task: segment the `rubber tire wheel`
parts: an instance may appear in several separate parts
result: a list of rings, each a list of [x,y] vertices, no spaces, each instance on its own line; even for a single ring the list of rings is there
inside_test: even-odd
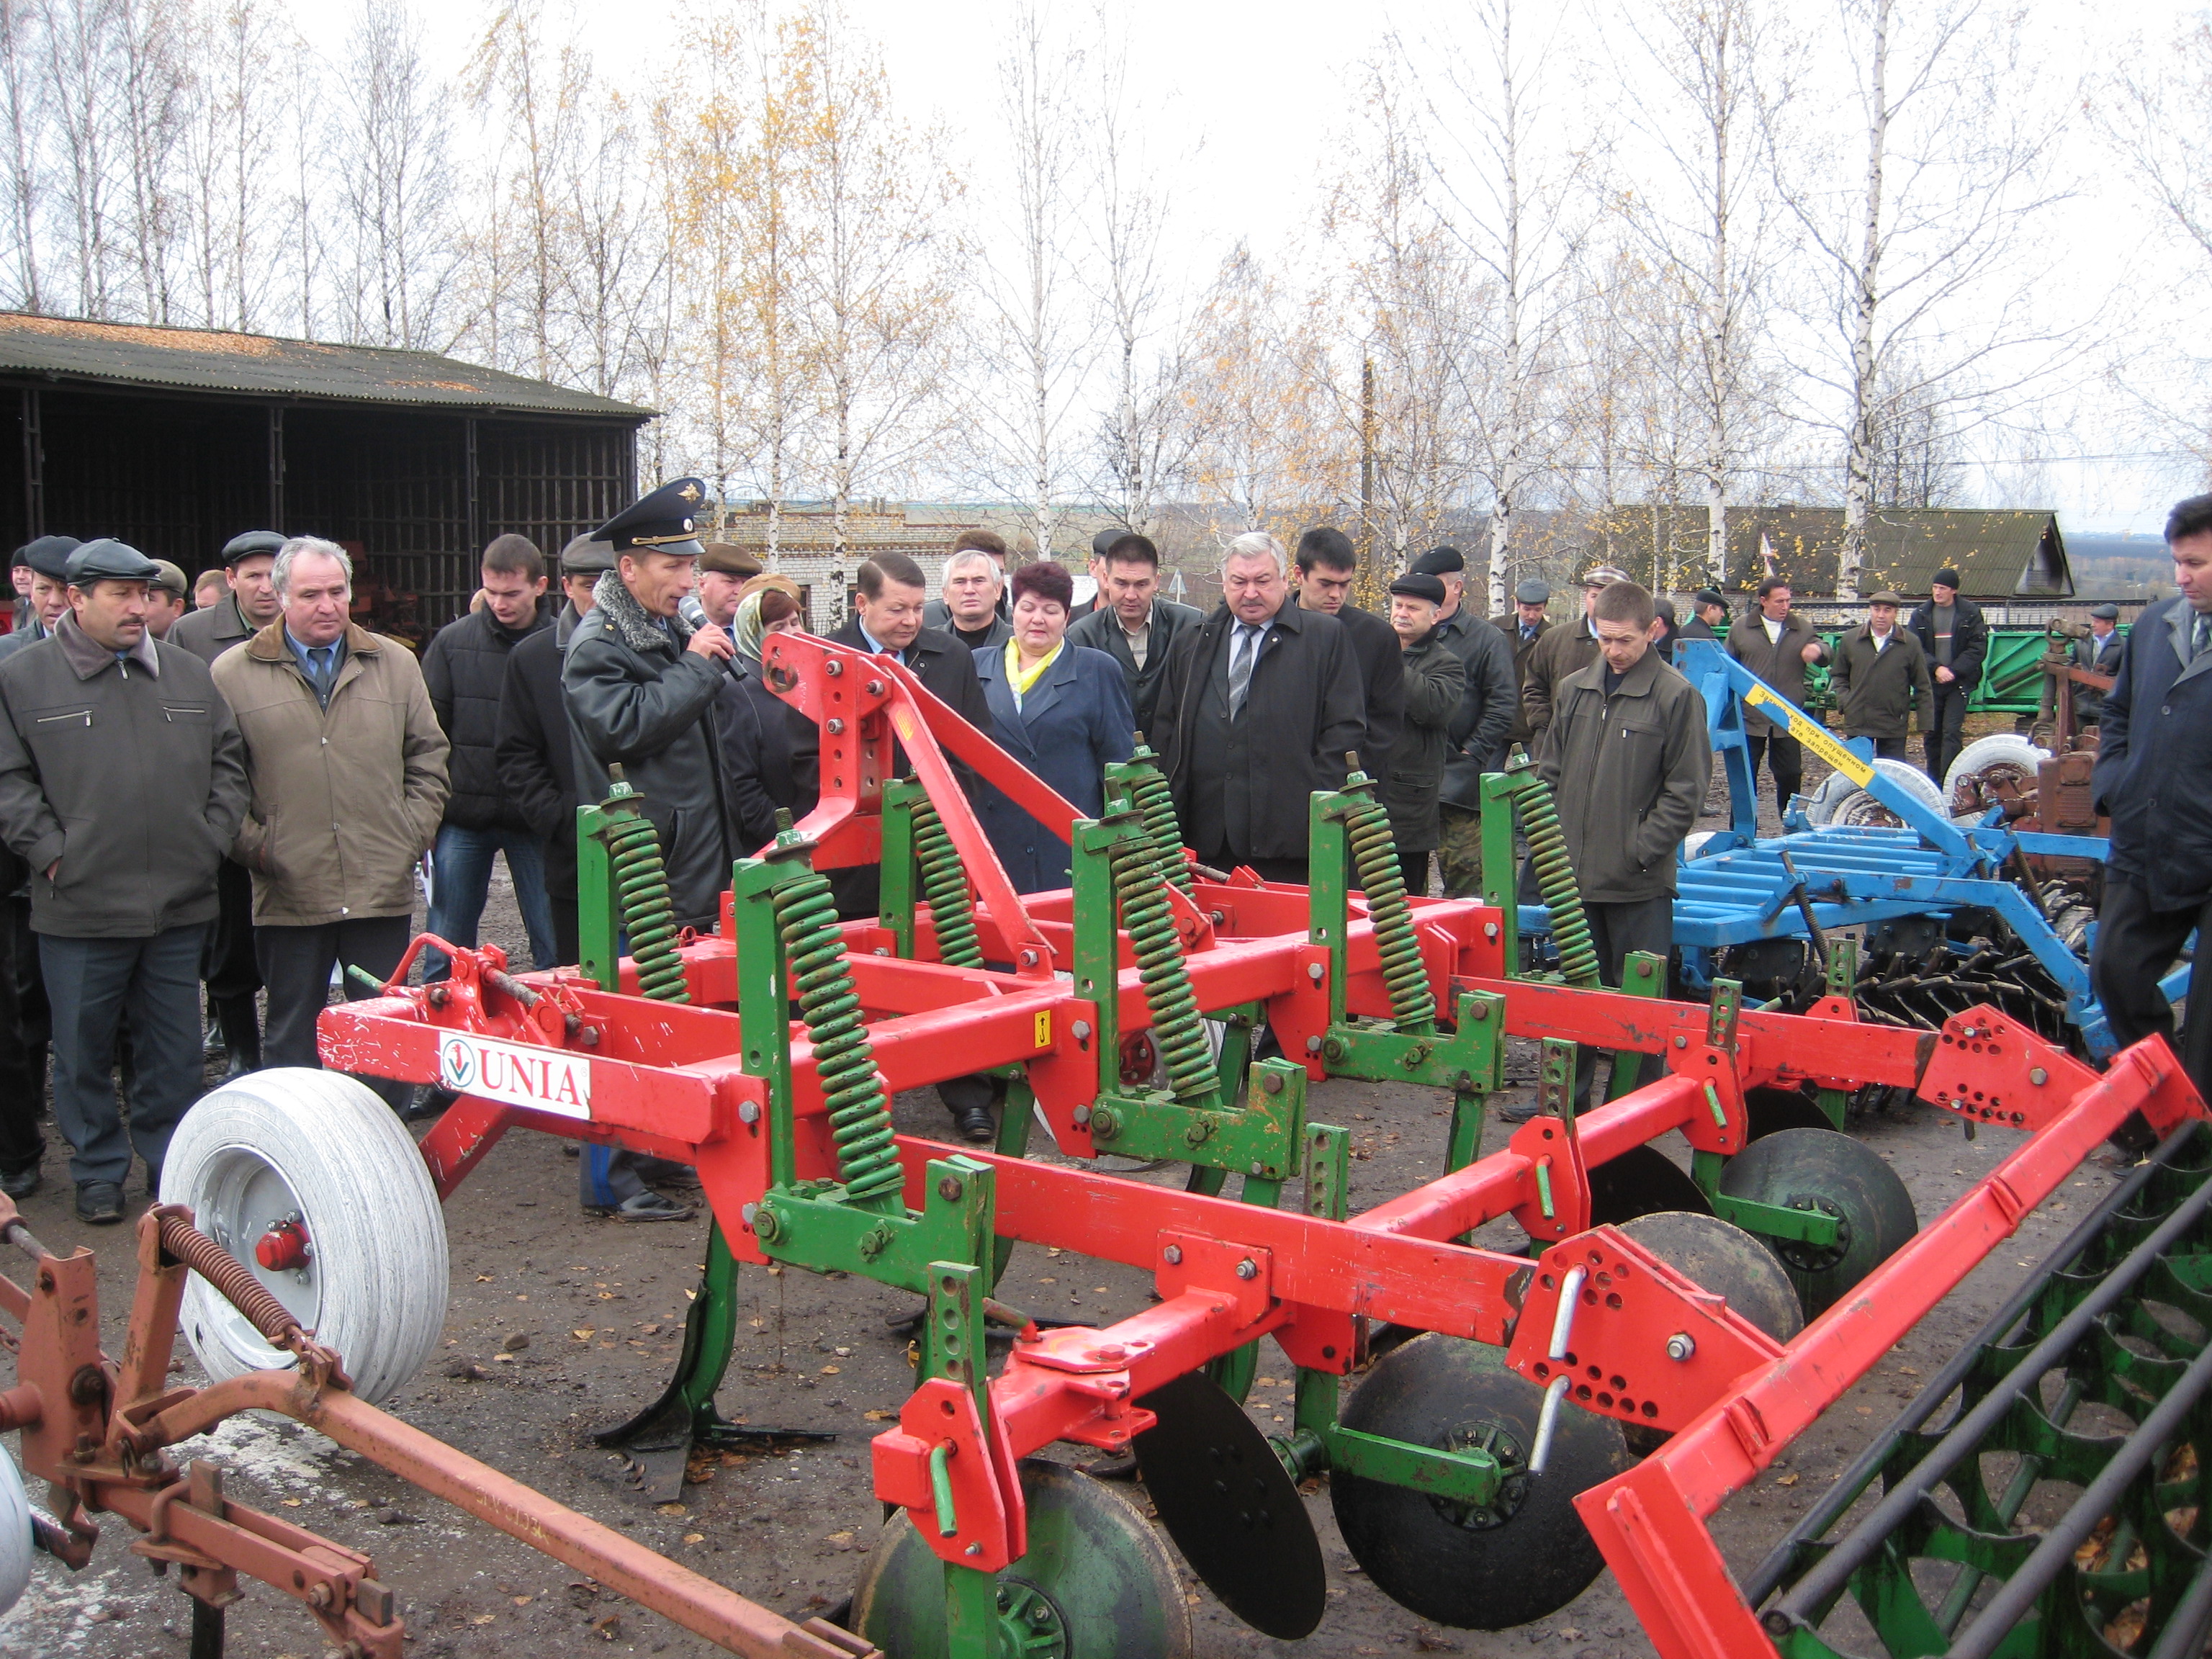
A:
[[[218,1239],[323,1343],[339,1353],[358,1396],[373,1404],[386,1400],[420,1370],[441,1341],[448,1293],[448,1250],[438,1196],[416,1143],[386,1103],[366,1085],[343,1073],[276,1067],[241,1077],[210,1092],[188,1112],[172,1138],[162,1175],[161,1201],[190,1206],[202,1231]],[[205,1373],[217,1382],[257,1369],[289,1368],[295,1358],[269,1345],[214,1288],[195,1273],[187,1279],[179,1323]],[[262,1268],[254,1259],[255,1239],[275,1208],[296,1208],[313,1251],[308,1280]],[[255,1237],[225,1238],[227,1215]]]
[[[10,1611],[27,1589],[32,1568],[33,1537],[31,1510],[19,1470],[9,1450],[0,1446],[0,1617]]]
[[[1541,1477],[1509,1481],[1510,1514],[1486,1525],[1468,1524],[1423,1492],[1340,1471],[1331,1477],[1332,1504],[1346,1546],[1377,1588],[1396,1602],[1433,1623],[1495,1631],[1541,1619],[1573,1601],[1605,1570],[1603,1558],[1571,1503],[1576,1495],[1625,1471],[1631,1462],[1618,1422],[1563,1403],[1557,1419],[1549,1467]],[[1403,1345],[1376,1363],[1354,1393],[1341,1419],[1345,1428],[1429,1447],[1473,1446],[1501,1430],[1522,1459],[1534,1444],[1542,1392],[1506,1368],[1500,1349],[1431,1333]]]
[[[1942,791],[1947,813],[1961,809],[1956,806],[1960,785],[1971,776],[1987,769],[2001,766],[2022,772],[2030,781],[2037,777],[2041,762],[2051,758],[2051,751],[2014,733],[1997,733],[1978,738],[1961,750],[1947,770]]]
[[[1815,1319],[1917,1233],[1917,1218],[1910,1194],[1895,1172],[1880,1153],[1850,1136],[1831,1129],[1785,1129],[1756,1140],[1729,1160],[1720,1182],[1720,1192],[1728,1196],[1784,1207],[1818,1208],[1838,1215],[1847,1224],[1841,1248],[1816,1257],[1799,1246],[1764,1239],[1788,1271],[1808,1320]]]
[[[1196,1649],[1182,1574],[1159,1530],[1144,1520],[1133,1504],[1103,1482],[1044,1458],[1022,1459],[1019,1475],[1031,1519],[1030,1554],[1000,1571],[1000,1584],[1051,1601],[1066,1631],[1067,1659],[1191,1659]],[[893,1512],[860,1571],[847,1626],[896,1659],[941,1659],[946,1650],[944,1568],[903,1510]],[[1134,1562],[1139,1572],[1115,1576],[1111,1566]]]

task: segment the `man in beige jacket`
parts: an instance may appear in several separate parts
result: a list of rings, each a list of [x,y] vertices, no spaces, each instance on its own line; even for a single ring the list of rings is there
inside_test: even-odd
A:
[[[351,561],[339,546],[314,538],[293,538],[278,552],[272,575],[283,608],[279,617],[217,660],[213,672],[244,737],[253,799],[232,855],[253,872],[256,956],[269,993],[263,1053],[270,1065],[317,1066],[316,1028],[335,963],[359,966],[381,981],[396,966],[410,937],[416,861],[434,840],[447,796],[447,745],[415,657],[400,643],[350,623]],[[395,1085],[395,1103],[404,1103],[406,1088]]]

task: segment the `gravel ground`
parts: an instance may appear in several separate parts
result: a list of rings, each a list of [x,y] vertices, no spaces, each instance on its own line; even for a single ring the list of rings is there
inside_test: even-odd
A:
[[[673,1505],[643,1502],[589,1436],[652,1400],[672,1371],[704,1238],[704,1222],[636,1227],[587,1218],[575,1207],[575,1163],[554,1137],[519,1133],[503,1140],[447,1206],[453,1274],[443,1355],[389,1405],[399,1417],[771,1607],[801,1618],[842,1601],[881,1525],[868,1474],[867,1443],[910,1388],[905,1337],[886,1325],[910,1299],[861,1280],[771,1269],[744,1271],[739,1340],[720,1409],[743,1423],[835,1431],[830,1444],[723,1456]],[[508,1659],[516,1653],[710,1653],[709,1646],[295,1425],[240,1419],[183,1455],[217,1455],[232,1470],[228,1492],[368,1553],[400,1595],[416,1659]],[[1864,1440],[1980,1323],[2021,1275],[2115,1176],[2103,1155],[2090,1163],[1715,1523],[1731,1563],[1747,1570]],[[1324,1491],[1307,1499],[1328,1562],[1328,1615],[1304,1643],[1277,1642],[1244,1627],[1192,1580],[1188,1589],[1203,1655],[1543,1652],[1591,1659],[1652,1651],[1608,1574],[1559,1615],[1499,1634],[1437,1629],[1375,1591],[1340,1544]],[[74,1577],[40,1557],[29,1595],[0,1625],[0,1655],[97,1659],[182,1659],[189,1620],[182,1596],[132,1556],[112,1523],[91,1569]],[[1361,1209],[1440,1174],[1446,1124],[1440,1102],[1422,1090],[1332,1081],[1311,1091],[1310,1115],[1353,1130],[1352,1203]],[[1966,1141],[1949,1116],[1917,1104],[1855,1127],[1899,1170],[1925,1221],[2018,1144],[2006,1131]],[[1105,1323],[1146,1306],[1150,1279],[1135,1271],[1024,1246],[999,1294],[1036,1312]],[[64,1151],[57,1147],[25,1218],[52,1249],[97,1248],[111,1352],[130,1304],[130,1253],[125,1232],[80,1228],[69,1206]],[[287,1600],[256,1585],[229,1616],[229,1652],[239,1659],[320,1653],[317,1627]],[[1287,1417],[1291,1366],[1267,1343],[1249,1409],[1267,1430]],[[902,1131],[941,1134],[945,1119],[932,1095],[896,1103]],[[496,890],[485,933],[524,958],[510,891]],[[1516,1042],[1510,1069],[1525,1080],[1534,1070],[1529,1045]],[[1661,1146],[1686,1165],[1686,1148],[1673,1136]],[[177,1362],[179,1382],[198,1380],[188,1356]]]

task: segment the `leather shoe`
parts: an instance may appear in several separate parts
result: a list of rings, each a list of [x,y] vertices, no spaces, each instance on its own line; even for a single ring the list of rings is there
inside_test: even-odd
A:
[[[203,1039],[204,1054],[210,1057],[223,1053],[225,1046],[220,1019],[210,1017],[205,1024]]]
[[[1527,1098],[1497,1109],[1492,1115],[1501,1122],[1519,1125],[1528,1121],[1543,1114],[1536,1097],[1532,1095]]]
[[[401,1114],[404,1121],[411,1123],[434,1121],[459,1099],[456,1094],[436,1085],[423,1085],[416,1087],[407,1107]]]
[[[657,1192],[648,1189],[611,1206],[584,1206],[585,1212],[626,1222],[652,1222],[684,1220],[694,1213],[692,1206],[681,1203]]]
[[[679,1183],[697,1186],[700,1178],[694,1165],[679,1161],[645,1154],[638,1159],[634,1167],[641,1179],[653,1184]]]
[[[952,1114],[955,1125],[962,1137],[969,1143],[981,1145],[992,1143],[997,1136],[997,1123],[988,1105],[976,1103],[958,1108]]]
[[[262,1060],[259,1052],[241,1048],[234,1048],[228,1050],[226,1068],[223,1075],[226,1081],[255,1072],[262,1068]]]
[[[77,1218],[87,1224],[103,1225],[119,1224],[124,1218],[123,1188],[118,1182],[93,1181],[80,1183],[76,1186],[75,1204]]]
[[[19,1170],[0,1173],[0,1194],[3,1194],[11,1200],[25,1200],[35,1194],[42,1183],[42,1168],[39,1163],[33,1162]]]

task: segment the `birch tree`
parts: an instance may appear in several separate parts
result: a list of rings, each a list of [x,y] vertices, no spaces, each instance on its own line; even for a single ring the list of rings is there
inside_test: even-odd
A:
[[[2061,98],[2040,98],[2016,46],[2027,23],[2022,10],[1979,0],[1839,0],[1837,28],[1821,31],[1796,84],[1782,85],[1767,121],[1780,194],[1826,272],[1832,366],[1812,370],[1842,404],[1845,534],[1838,565],[1838,594],[1855,594],[1892,425],[1929,431],[1989,421],[2050,374],[2075,329],[2045,323],[2025,272],[2040,263],[2024,234],[2061,197],[2045,180],[2063,125]],[[1817,88],[1833,85],[1850,89],[1823,107]]]
[[[46,87],[63,157],[59,172],[60,206],[67,225],[76,283],[77,315],[106,317],[114,288],[111,264],[115,161],[104,94],[104,77],[113,48],[114,0],[51,0],[45,33]]]
[[[48,112],[40,88],[40,68],[46,18],[41,0],[0,0],[0,170],[7,192],[7,215],[13,246],[15,304],[27,312],[40,313],[47,307],[38,250],[45,203],[46,169],[40,150]]]
[[[944,229],[956,189],[933,137],[915,133],[895,115],[881,58],[830,0],[818,0],[795,24],[792,48],[806,60],[815,102],[806,163],[800,177],[810,244],[800,265],[805,337],[820,411],[820,469],[831,508],[834,554],[842,562],[851,551],[851,510],[856,495],[902,483],[950,425],[941,389],[950,366],[952,242]],[[842,567],[833,572],[830,587],[841,594],[847,585]]]
[[[1728,515],[1750,472],[1771,404],[1766,332],[1771,273],[1784,251],[1769,177],[1760,157],[1760,111],[1754,77],[1768,41],[1758,0],[1656,0],[1614,14],[1643,50],[1642,60],[1619,68],[1621,81],[1633,87],[1650,79],[1655,90],[1633,100],[1638,126],[1667,176],[1628,185],[1632,222],[1672,276],[1695,322],[1692,393],[1701,452],[1698,463],[1708,515],[1705,577],[1716,586],[1726,586]]]
[[[452,206],[458,179],[451,159],[451,94],[423,59],[421,22],[401,0],[368,0],[356,15],[345,58],[345,79],[355,93],[356,119],[347,126],[337,168],[346,246],[352,256],[341,296],[341,325],[349,338],[371,344],[444,351],[451,343],[450,290],[455,273]]]
[[[1471,45],[1395,46],[1402,71],[1423,83],[1439,154],[1431,165],[1451,209],[1440,222],[1486,281],[1489,301],[1469,319],[1478,332],[1472,349],[1458,359],[1469,416],[1470,462],[1490,501],[1487,598],[1491,614],[1504,613],[1517,517],[1555,477],[1558,451],[1565,433],[1562,386],[1576,299],[1573,281],[1588,213],[1584,180],[1587,153],[1552,100],[1552,41],[1512,0],[1477,0],[1466,15]]]
[[[980,228],[978,258],[970,262],[975,313],[969,356],[976,373],[966,386],[963,418],[969,426],[979,481],[1020,505],[1037,556],[1052,557],[1085,426],[1078,409],[1096,341],[1092,314],[1073,252],[1091,241],[1077,195],[1082,181],[1079,100],[1070,94],[1086,70],[1082,52],[1054,33],[1037,0],[1020,0],[1009,21],[999,75],[1005,161],[990,197],[1006,204],[1002,217]]]

